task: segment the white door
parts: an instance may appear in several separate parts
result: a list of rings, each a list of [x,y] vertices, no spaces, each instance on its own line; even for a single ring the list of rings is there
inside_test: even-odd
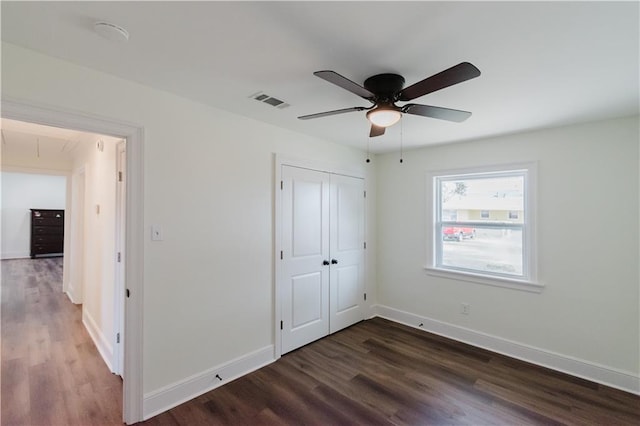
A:
[[[281,210],[282,228],[282,281],[280,285],[282,309],[282,335],[281,350],[285,353],[329,334],[329,178],[328,174],[294,167],[282,166],[282,205]]]
[[[115,336],[113,364],[114,373],[122,376],[124,364],[124,309],[125,265],[124,261],[125,257],[125,238],[126,208],[126,142],[123,140],[116,145],[116,168],[117,172],[116,201],[116,235],[115,239],[116,257],[115,273],[114,304],[114,324]]]
[[[281,281],[278,286],[282,309],[281,338],[281,354],[285,353],[353,324],[363,319],[364,273],[364,196],[362,179],[282,165],[281,227]]]
[[[363,179],[339,175],[331,175],[330,208],[330,253],[331,257],[330,274],[330,334],[363,320],[364,316],[362,307],[364,295],[364,184]]]

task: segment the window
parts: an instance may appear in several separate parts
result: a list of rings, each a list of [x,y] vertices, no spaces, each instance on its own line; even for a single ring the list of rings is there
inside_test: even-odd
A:
[[[430,215],[432,222],[430,241],[430,258],[428,270],[484,282],[515,282],[519,284],[535,284],[535,260],[533,242],[532,186],[533,164],[510,168],[470,171],[450,171],[431,174],[429,183],[433,204]]]

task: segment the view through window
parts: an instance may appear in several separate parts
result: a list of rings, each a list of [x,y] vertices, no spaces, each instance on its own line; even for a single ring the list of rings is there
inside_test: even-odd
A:
[[[527,228],[528,215],[527,208],[527,170],[511,170],[498,172],[443,175],[434,177],[435,201],[435,221],[434,225],[435,267],[439,269],[518,279],[529,279]]]

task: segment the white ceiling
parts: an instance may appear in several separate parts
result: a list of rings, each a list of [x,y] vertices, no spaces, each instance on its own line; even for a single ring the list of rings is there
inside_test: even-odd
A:
[[[49,164],[70,163],[82,145],[93,144],[99,139],[111,142],[119,140],[113,137],[30,123],[2,118],[0,119],[1,145],[0,151],[4,162],[10,163],[26,159],[41,160],[44,168]]]
[[[417,99],[413,102],[471,111],[474,115],[463,124],[406,115],[402,125],[404,148],[458,141],[639,113],[639,2],[173,2],[2,2],[2,40],[285,128],[366,150],[369,128],[363,111],[306,121],[297,120],[296,116],[355,106],[369,106],[368,102],[312,75],[313,71],[331,69],[360,84],[371,75],[387,72],[402,74],[408,85],[466,60],[481,69],[480,77]],[[94,21],[109,21],[127,29],[131,37],[125,45],[104,39],[92,31]],[[401,125],[395,125],[383,136],[371,139],[371,151],[382,152],[398,149]],[[248,97],[260,91],[291,104],[289,108],[277,109]]]
[[[71,160],[72,154],[83,139],[83,134],[74,131],[39,125],[12,120],[0,119],[1,126],[2,146],[2,155],[5,160],[11,158],[22,158],[43,159],[57,161],[66,161]]]

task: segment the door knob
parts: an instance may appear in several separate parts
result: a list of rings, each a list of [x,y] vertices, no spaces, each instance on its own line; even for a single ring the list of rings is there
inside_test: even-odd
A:
[[[334,259],[332,259],[331,262],[331,264],[338,264],[338,260]]]
[[[323,266],[324,264],[325,266],[330,264],[328,260],[324,260],[323,262]]]

